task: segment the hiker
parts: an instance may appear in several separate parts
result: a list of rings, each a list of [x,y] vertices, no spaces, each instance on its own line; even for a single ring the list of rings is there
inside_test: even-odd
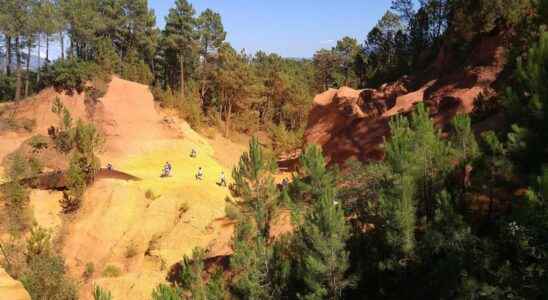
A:
[[[113,167],[111,163],[107,163],[106,168],[108,171],[112,171]]]
[[[202,180],[204,176],[203,170],[202,167],[199,167],[197,172],[196,175],[196,179],[198,180]]]
[[[224,172],[223,170],[220,175],[219,184],[219,186],[225,186],[225,187],[227,186]]]
[[[197,155],[197,153],[195,149],[193,147],[190,154],[191,159],[192,158],[195,158]]]
[[[171,164],[169,162],[165,162],[167,163],[164,165],[163,171],[161,175],[161,177],[169,177],[171,172],[172,168]]]

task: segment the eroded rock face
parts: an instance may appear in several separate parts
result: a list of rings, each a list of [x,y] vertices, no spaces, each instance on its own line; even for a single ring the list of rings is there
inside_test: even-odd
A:
[[[396,115],[409,113],[417,103],[424,102],[436,124],[443,126],[449,123],[456,114],[472,112],[476,98],[482,93],[491,95],[494,91],[491,86],[498,78],[506,62],[504,48],[502,44],[504,39],[501,35],[490,35],[479,41],[472,50],[466,67],[450,70],[447,61],[441,66],[435,64],[429,69],[432,74],[424,75],[419,78],[404,77],[393,83],[383,85],[377,89],[354,90],[350,88],[331,89],[316,96],[308,120],[305,136],[306,143],[321,145],[329,163],[344,163],[349,157],[364,161],[383,159],[384,154],[380,146],[389,134],[389,120]]]
[[[31,300],[30,294],[26,291],[21,282],[15,280],[10,276],[6,273],[4,269],[0,268],[0,299],[4,300]]]

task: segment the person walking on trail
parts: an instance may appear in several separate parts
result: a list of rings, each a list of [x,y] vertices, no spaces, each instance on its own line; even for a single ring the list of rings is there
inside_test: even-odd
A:
[[[224,171],[221,171],[220,177],[219,180],[219,185],[221,186],[225,186],[225,187],[227,186],[225,176]]]
[[[197,152],[193,147],[190,154],[191,159],[192,158],[195,158],[197,156]]]
[[[202,180],[204,176],[203,168],[201,167],[199,167],[197,172],[196,175],[196,179],[198,180]]]
[[[107,163],[106,168],[108,171],[112,171],[113,167],[111,163]]]

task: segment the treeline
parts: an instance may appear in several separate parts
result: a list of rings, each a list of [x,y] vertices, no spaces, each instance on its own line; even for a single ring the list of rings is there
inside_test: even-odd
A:
[[[418,1],[406,0],[394,0],[391,7],[367,35],[364,42],[360,44],[356,39],[348,37],[339,40],[334,48],[319,50],[314,56],[314,63],[316,67],[316,83],[323,89],[345,85],[356,87],[376,87],[384,83],[394,81],[405,75],[418,74],[431,65],[442,48],[452,52],[455,58],[454,66],[466,65],[472,43],[480,34],[488,34],[497,27],[502,30],[510,28],[519,28],[529,26],[528,21],[523,17],[532,13],[534,1],[524,0],[481,0],[477,1],[449,0],[422,0]]]
[[[2,0],[0,7],[0,31],[4,46],[2,52],[7,62],[0,76],[0,99],[19,99],[47,86],[83,90],[82,84],[99,72],[106,74],[115,73],[126,79],[152,85],[156,99],[171,107],[178,108],[195,128],[205,124],[222,126],[226,135],[231,127],[249,133],[259,129],[276,131],[280,135],[286,134],[288,130],[298,130],[303,126],[310,100],[316,91],[314,87],[314,66],[309,60],[283,58],[277,55],[259,52],[252,56],[235,50],[226,41],[226,33],[219,14],[209,9],[198,14],[187,0],[177,0],[166,17],[166,26],[162,31],[157,28],[154,12],[148,8],[147,0],[118,0],[114,1],[92,0]],[[29,68],[32,56],[38,57],[45,51],[44,67],[34,71]],[[50,62],[52,43],[61,51],[57,61]]]

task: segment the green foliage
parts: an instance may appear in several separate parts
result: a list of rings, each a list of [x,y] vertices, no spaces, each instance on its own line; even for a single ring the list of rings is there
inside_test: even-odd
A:
[[[279,205],[279,197],[278,192],[274,183],[273,174],[276,167],[275,161],[266,157],[262,147],[260,146],[257,138],[253,137],[250,142],[249,147],[249,152],[246,152],[241,156],[239,165],[233,169],[234,187],[234,193],[242,199],[241,204],[245,213],[254,215],[254,218],[262,237],[266,239],[269,235],[271,221],[275,216],[276,211]]]
[[[90,279],[93,275],[95,272],[95,266],[93,262],[88,262],[87,264],[86,262],[85,268],[83,273],[83,277],[86,279]]]
[[[47,138],[47,137],[44,136],[39,134],[33,136],[28,140],[28,144],[33,148],[33,151],[38,152],[44,149],[47,149],[48,147],[49,142]]]
[[[267,246],[265,238],[260,234],[256,234],[257,229],[254,225],[252,219],[244,216],[236,226],[234,237],[234,253],[230,260],[230,267],[236,276],[232,279],[231,290],[238,298],[247,299],[268,299],[272,288],[270,280],[273,270],[269,264],[272,254],[272,250]]]
[[[119,267],[112,265],[107,265],[103,271],[102,274],[103,277],[119,277],[122,273],[122,272]]]
[[[176,287],[172,287],[164,284],[159,284],[154,290],[152,294],[152,300],[180,300],[181,298],[181,294],[182,294],[180,289]]]
[[[300,264],[300,272],[306,289],[303,294],[303,299],[342,299],[344,289],[350,283],[345,274],[349,266],[349,254],[346,248],[346,241],[349,237],[349,228],[340,205],[336,204],[337,197],[336,184],[332,177],[326,169],[324,158],[317,146],[309,146],[301,158],[301,166],[304,171],[304,176],[309,177],[311,189],[307,191],[313,195],[313,202],[310,211],[305,217],[304,222],[299,230]]]
[[[30,200],[29,191],[20,181],[25,178],[30,177],[34,175],[41,170],[41,166],[36,159],[27,160],[23,155],[17,152],[10,158],[7,174],[10,181],[2,187],[2,197],[5,202],[7,214],[9,221],[11,231],[15,233],[21,232],[30,227],[32,220],[31,212],[29,209],[29,204]]]
[[[304,142],[303,139],[304,132],[304,128],[300,128],[295,130],[288,130],[284,124],[270,126],[269,130],[272,141],[272,146],[274,151],[278,156],[285,153],[290,153],[290,152],[300,148]]]
[[[69,92],[74,91],[80,93],[84,90],[86,82],[92,79],[97,74],[99,69],[97,65],[91,62],[83,61],[76,59],[69,59],[67,60],[61,60],[49,66],[43,71],[42,80],[43,87],[53,86],[59,89],[69,91]]]
[[[28,267],[21,277],[21,281],[33,299],[62,299],[70,300],[77,299],[77,291],[75,283],[66,275],[66,269],[63,258],[57,255],[53,248],[50,234],[47,230],[36,227],[31,230],[30,236],[27,245],[26,258]]]
[[[135,50],[131,50],[124,58],[124,62],[122,64],[120,73],[123,78],[128,80],[137,82],[145,84],[150,84],[153,80],[153,75],[148,66],[143,59],[139,59],[138,54]]]
[[[95,286],[93,292],[93,294],[94,300],[112,300],[112,296],[110,292],[110,291],[103,289],[99,286]]]

